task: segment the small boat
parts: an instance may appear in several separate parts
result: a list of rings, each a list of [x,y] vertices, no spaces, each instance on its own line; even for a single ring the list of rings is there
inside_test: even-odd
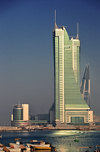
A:
[[[51,144],[47,143],[46,143],[43,141],[32,140],[32,143],[28,143],[27,146],[28,147],[30,147],[32,151],[33,150],[50,150],[51,152],[51,150],[55,151],[55,147],[51,146]]]
[[[30,148],[26,146],[24,146],[21,142],[16,140],[16,143],[9,143],[10,147],[8,148],[10,151],[11,152],[19,152],[23,151],[23,150],[28,152],[29,151],[30,152]]]
[[[17,148],[19,148],[24,149],[25,147],[23,144],[18,141],[15,142],[17,143],[9,143],[9,144],[12,149]]]
[[[19,148],[15,148],[13,149],[9,147],[5,147],[4,146],[3,151],[8,152],[21,152],[21,149]]]
[[[10,147],[8,147],[2,144],[0,144],[0,152],[4,151],[7,152],[22,152],[22,151],[26,152],[30,152],[31,151],[30,147],[28,147],[22,144],[19,140],[20,139],[15,139],[16,142],[14,143],[9,143]]]

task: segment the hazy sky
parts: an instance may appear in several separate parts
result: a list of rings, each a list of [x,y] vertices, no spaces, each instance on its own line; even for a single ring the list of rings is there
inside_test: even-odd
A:
[[[56,8],[57,14],[57,25],[61,26],[63,25],[67,27],[68,32],[70,36],[76,36],[76,23],[79,22],[79,29],[81,44],[81,71],[82,75],[86,64],[90,64],[91,90],[91,105],[96,114],[100,115],[100,52],[100,0],[8,0],[0,0],[0,122],[4,125],[10,121],[10,115],[12,112],[13,105],[19,103],[30,103],[30,112],[33,114],[43,113],[47,113],[54,100],[53,95],[53,53],[52,34],[54,26],[54,11]]]

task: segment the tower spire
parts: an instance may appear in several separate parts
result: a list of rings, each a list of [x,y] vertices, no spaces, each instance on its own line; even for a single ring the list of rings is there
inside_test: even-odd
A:
[[[55,12],[55,28],[58,28],[56,22],[56,9]]]
[[[56,23],[56,9],[55,11],[55,25]]]
[[[79,39],[79,23],[77,23],[77,34],[76,38]]]

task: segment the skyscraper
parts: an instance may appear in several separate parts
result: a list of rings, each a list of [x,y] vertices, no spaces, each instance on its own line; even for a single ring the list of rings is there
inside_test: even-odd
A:
[[[93,113],[90,109],[90,108],[85,101],[82,96],[80,92],[80,41],[77,34],[76,38],[73,38],[73,37],[70,39],[68,34],[64,26],[60,28],[58,28],[56,24],[55,22],[55,27],[53,33],[53,41],[54,61],[54,97],[55,117],[55,123],[58,124],[80,124],[89,123],[93,121]]]

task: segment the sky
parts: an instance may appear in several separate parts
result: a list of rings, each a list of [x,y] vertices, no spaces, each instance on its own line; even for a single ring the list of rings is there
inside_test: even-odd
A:
[[[90,68],[91,90],[91,107],[96,115],[100,115],[100,51],[100,0],[8,0],[0,0],[0,125],[5,125],[10,124],[10,116],[12,112],[13,106],[20,103],[29,103],[30,107],[30,113],[33,114],[47,113],[50,107],[54,101],[54,85],[53,52],[53,45],[52,34],[54,27],[54,11],[56,8],[56,19],[58,27],[65,25],[67,30],[70,36],[76,36],[76,27],[77,21],[79,24],[79,36],[81,43],[81,63],[80,67],[81,73],[81,79],[83,74],[86,64],[89,64]]]

